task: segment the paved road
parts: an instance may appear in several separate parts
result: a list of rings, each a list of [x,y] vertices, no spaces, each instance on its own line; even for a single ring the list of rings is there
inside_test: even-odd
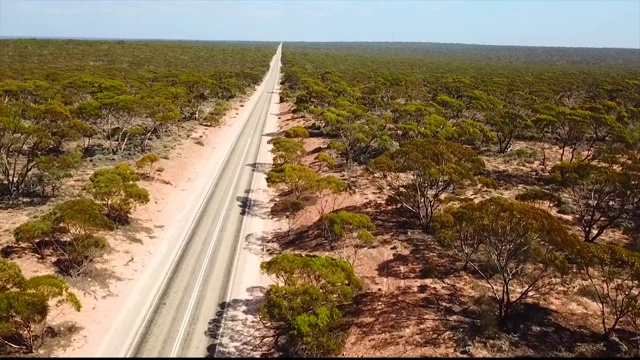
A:
[[[230,284],[234,282],[235,268],[245,219],[236,199],[246,196],[246,190],[251,188],[254,171],[248,164],[256,163],[273,92],[278,83],[281,47],[277,51],[259,97],[220,171],[218,178],[213,181],[211,189],[188,238],[184,249],[154,307],[149,313],[147,320],[132,340],[125,355],[139,357],[205,357],[211,341],[205,334],[209,320],[213,318],[219,303],[226,300]]]

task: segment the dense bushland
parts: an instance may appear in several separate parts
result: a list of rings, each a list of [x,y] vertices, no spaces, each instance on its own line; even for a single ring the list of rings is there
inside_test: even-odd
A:
[[[393,212],[427,234],[425,239],[460,263],[460,270],[477,277],[485,290],[474,306],[481,314],[473,320],[489,333],[488,328],[512,332],[524,325],[520,311],[527,304],[555,292],[559,284],[581,284],[585,296],[595,301],[598,311],[591,314],[602,324],[600,334],[606,344],[619,343],[616,336],[621,327],[638,331],[640,258],[633,241],[640,226],[640,50],[631,49],[564,49],[437,44],[313,43],[288,43],[284,45],[281,101],[292,102],[292,112],[307,121],[306,134],[297,127],[285,131],[285,138],[273,139],[276,168],[269,173],[270,184],[283,191],[275,208],[289,219],[318,199],[322,176],[334,176],[350,185],[367,180],[374,185]],[[358,239],[359,231],[370,245],[376,237],[367,231],[376,228],[367,215],[333,209],[319,213],[326,240]],[[307,154],[302,145],[307,137],[324,137],[329,145],[317,150],[315,170],[302,161]],[[495,169],[495,163],[514,165],[501,170],[502,178]],[[336,353],[335,343],[326,344],[327,353]],[[428,275],[441,272],[425,263]],[[518,173],[524,163],[532,172]],[[410,254],[423,260],[429,254]]]
[[[240,43],[46,40],[1,40],[0,61],[3,65],[0,71],[0,122],[0,173],[1,193],[11,199],[36,193],[53,196],[61,179],[68,178],[79,163],[76,157],[70,158],[73,151],[80,151],[86,159],[96,155],[129,156],[147,152],[154,141],[176,132],[185,122],[194,121],[207,125],[216,125],[229,107],[229,101],[259,83],[267,69],[276,44]]]
[[[111,248],[107,235],[117,227],[128,224],[135,207],[151,201],[149,192],[137,184],[142,176],[151,180],[161,157],[154,151],[162,140],[170,141],[195,124],[210,126],[218,125],[234,99],[247,93],[263,79],[277,44],[259,43],[219,43],[207,42],[26,40],[0,40],[0,179],[0,205],[14,209],[50,202],[37,218],[30,219],[13,230],[12,253],[34,253],[41,263],[49,263],[62,276],[73,278],[86,274]],[[52,275],[25,278],[17,264],[0,258],[0,347],[8,353],[17,350],[35,352],[48,330],[47,318],[54,299],[58,305],[67,302],[79,311],[80,305],[65,281]],[[76,192],[68,184],[82,170],[92,170],[92,174]],[[134,161],[140,175],[130,166]]]

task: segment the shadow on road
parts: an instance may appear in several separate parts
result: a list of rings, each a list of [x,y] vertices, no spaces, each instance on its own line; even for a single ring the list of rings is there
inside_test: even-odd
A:
[[[258,311],[266,288],[261,286],[254,286],[246,289],[248,299],[234,299],[220,303],[214,318],[209,321],[208,329],[204,334],[212,341],[207,350],[207,357],[262,357],[268,354],[262,346],[261,340],[268,335],[268,330],[263,326],[258,317]]]
[[[271,137],[271,138],[283,136],[284,135],[284,131],[278,131],[274,132],[264,133],[263,136]]]
[[[235,198],[241,210],[241,215],[244,216],[255,217],[263,219],[269,218],[270,208],[268,202],[263,201],[251,196],[252,190],[248,189],[249,190],[245,190],[245,196],[239,196]]]
[[[253,171],[258,173],[265,174],[266,175],[270,169],[271,165],[272,164],[264,163],[252,163],[246,165],[250,167],[254,170]]]

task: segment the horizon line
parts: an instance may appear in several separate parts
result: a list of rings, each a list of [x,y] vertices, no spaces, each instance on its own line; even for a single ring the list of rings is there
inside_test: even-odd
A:
[[[640,46],[636,48],[632,47],[609,47],[587,46],[564,46],[542,45],[517,45],[511,44],[507,45],[501,44],[457,43],[440,42],[418,41],[385,41],[367,40],[355,41],[351,40],[331,41],[307,41],[303,40],[287,41],[265,40],[241,40],[185,39],[142,38],[128,38],[106,37],[90,37],[42,36],[12,36],[0,35],[0,40],[7,39],[25,39],[48,40],[75,40],[128,41],[174,41],[178,42],[182,41],[186,42],[190,41],[209,42],[250,42],[273,43],[366,43],[377,43],[400,44],[404,43],[419,44],[467,45],[474,46],[516,47],[547,48],[582,49],[609,49],[632,50],[640,50]]]

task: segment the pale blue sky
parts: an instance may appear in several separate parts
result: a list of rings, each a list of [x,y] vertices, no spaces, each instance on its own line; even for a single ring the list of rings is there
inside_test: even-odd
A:
[[[143,1],[117,0],[113,1],[85,0],[56,1],[52,0],[0,0],[0,36],[173,39],[285,41],[391,41],[406,41],[517,45],[640,48],[640,0],[572,1],[520,1],[514,0],[492,1],[337,1],[267,1],[186,1],[149,0]]]

